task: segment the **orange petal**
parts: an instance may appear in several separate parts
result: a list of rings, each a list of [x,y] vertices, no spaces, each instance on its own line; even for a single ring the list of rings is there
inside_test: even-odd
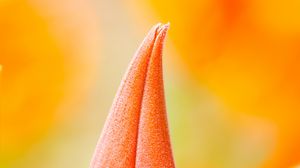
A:
[[[148,67],[145,85],[139,125],[137,149],[136,164],[137,167],[174,167],[174,165],[169,137],[167,120],[164,97],[163,81],[162,72],[162,52],[163,44],[167,29],[169,25],[166,25],[161,28],[161,30],[156,39],[151,56]]]
[[[145,167],[152,166],[174,167],[174,165],[169,137],[165,107],[163,87],[161,58],[163,43],[166,33],[168,29],[168,25],[162,25],[158,24],[151,29],[138,50],[130,65],[117,94],[97,145],[90,167],[93,168],[112,167],[117,168],[122,167],[126,168],[133,167]]]

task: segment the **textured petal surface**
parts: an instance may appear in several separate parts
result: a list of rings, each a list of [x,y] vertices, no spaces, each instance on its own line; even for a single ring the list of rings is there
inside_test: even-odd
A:
[[[142,106],[139,125],[138,138],[136,167],[162,167],[168,168],[174,167],[173,156],[172,158],[171,147],[169,137],[167,120],[164,97],[163,81],[162,72],[162,52],[163,44],[167,29],[168,25],[164,25],[161,29],[157,37],[154,45],[152,54],[149,62],[145,85]]]
[[[117,168],[141,167],[159,165],[166,167],[174,167],[170,144],[166,115],[163,90],[162,73],[161,59],[163,42],[168,26],[158,24],[151,29],[136,53],[122,82],[111,109],[95,151],[90,167],[93,168],[112,167]],[[155,103],[148,105],[148,103]]]

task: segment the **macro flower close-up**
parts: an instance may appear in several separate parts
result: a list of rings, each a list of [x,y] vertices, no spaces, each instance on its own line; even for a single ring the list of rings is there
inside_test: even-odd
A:
[[[0,168],[80,168],[84,167],[97,168],[107,167],[120,168],[168,167],[199,168],[298,168],[300,163],[300,0],[279,1],[275,0],[189,0],[184,1],[160,0],[76,0],[70,1],[48,0],[0,0]]]

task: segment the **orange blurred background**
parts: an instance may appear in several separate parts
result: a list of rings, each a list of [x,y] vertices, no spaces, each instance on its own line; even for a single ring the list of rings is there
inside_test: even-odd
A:
[[[293,167],[300,163],[300,0],[273,1],[269,0],[189,0],[185,1],[131,0],[124,1],[110,0],[76,0],[72,1],[44,0],[0,0],[0,60],[1,70],[0,81],[1,139],[0,168],[39,168],[88,167],[96,142],[122,76],[133,54],[149,28],[157,22],[170,22],[171,26],[164,56],[166,96],[174,155],[177,167],[200,168],[285,168]]]

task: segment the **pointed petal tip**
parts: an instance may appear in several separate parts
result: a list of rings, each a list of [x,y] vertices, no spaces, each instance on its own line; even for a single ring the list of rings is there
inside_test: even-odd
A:
[[[160,47],[158,48],[162,48],[159,50],[163,50],[162,49],[165,39],[167,32],[169,29],[169,23],[165,24],[164,24],[160,26],[157,30],[157,34],[155,38],[155,41],[154,46],[159,45]]]
[[[170,23],[169,22],[166,24],[160,24],[159,28],[158,29],[158,33],[163,32],[167,32],[167,31],[169,28],[170,27]]]

